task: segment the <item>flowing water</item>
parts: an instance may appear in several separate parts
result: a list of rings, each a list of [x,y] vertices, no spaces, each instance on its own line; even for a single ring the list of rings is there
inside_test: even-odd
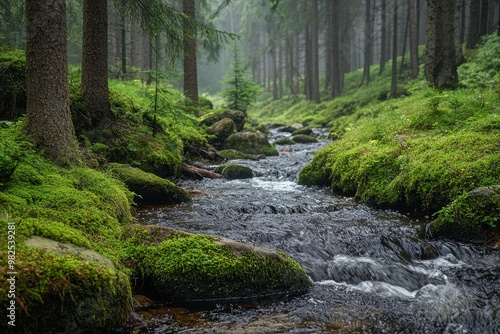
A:
[[[182,181],[181,186],[199,192],[192,202],[171,207],[140,209],[137,218],[140,223],[153,224],[194,232],[223,236],[234,240],[284,251],[301,264],[314,282],[314,287],[307,295],[290,299],[276,299],[245,304],[221,305],[203,309],[166,306],[154,308],[140,314],[152,322],[147,333],[479,333],[500,333],[500,252],[468,244],[439,240],[427,240],[418,237],[419,231],[430,220],[400,212],[374,209],[345,197],[335,196],[326,188],[299,186],[296,182],[299,171],[326,141],[315,144],[300,144],[291,146],[292,152],[281,152],[279,157],[271,157],[258,161],[243,160],[235,162],[252,168],[258,176],[247,180],[221,180]],[[270,138],[275,139],[287,135],[273,130]]]

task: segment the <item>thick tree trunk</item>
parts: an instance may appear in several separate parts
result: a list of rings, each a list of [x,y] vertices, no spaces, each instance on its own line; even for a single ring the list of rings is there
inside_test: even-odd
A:
[[[496,0],[489,0],[489,6],[488,29],[488,34],[492,34],[495,30],[495,4]],[[500,16],[499,19],[500,21]]]
[[[198,90],[197,67],[197,56],[196,51],[197,51],[195,35],[193,29],[193,22],[196,18],[196,8],[194,0],[183,0],[183,13],[188,17],[184,22],[184,92],[187,98],[196,104],[198,103]],[[195,116],[198,117],[200,113],[196,107],[195,112]]]
[[[462,4],[462,0],[455,0],[455,4],[454,29],[454,35],[455,51],[457,66],[461,64],[464,60],[462,49],[462,20],[463,14],[462,16],[463,9]]]
[[[340,0],[331,0],[332,4],[332,34],[331,38],[332,48],[331,73],[331,90],[330,94],[332,98],[340,96],[342,88],[342,75],[341,70],[340,37]]]
[[[83,34],[82,57],[82,101],[86,107],[89,115],[90,126],[95,127],[100,122],[111,117],[108,86],[107,68],[107,0],[84,0],[83,5]]]
[[[488,32],[488,23],[489,13],[488,15],[489,10],[488,6],[489,4],[489,0],[481,0],[481,19],[480,32],[480,36],[485,36]]]
[[[68,92],[67,69],[66,7],[65,0],[26,0],[27,41],[26,55],[27,108],[26,113],[25,128],[37,147],[41,149],[48,158],[62,165],[69,165],[78,163],[80,156],[71,117]]]
[[[416,13],[415,0],[409,0],[408,3],[409,29],[410,27],[410,59],[411,75],[414,79],[418,74],[419,70],[418,53],[418,44],[417,23],[417,19]]]
[[[425,74],[430,85],[439,88],[453,88],[457,86],[458,81],[454,29],[456,2],[461,0],[427,0],[427,30],[426,67]]]

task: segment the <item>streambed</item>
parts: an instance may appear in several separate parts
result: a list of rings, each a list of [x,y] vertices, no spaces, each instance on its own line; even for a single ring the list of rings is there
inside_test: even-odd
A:
[[[244,304],[223,305],[201,308],[183,308],[166,305],[140,313],[152,323],[147,333],[482,333],[500,333],[500,252],[473,245],[441,240],[426,240],[418,237],[418,231],[430,221],[426,218],[395,211],[375,209],[348,198],[334,195],[326,188],[299,186],[296,182],[299,171],[327,141],[317,143],[283,146],[279,157],[270,157],[259,161],[241,160],[233,162],[252,168],[258,176],[253,179],[182,181],[180,185],[197,193],[192,202],[174,206],[138,209],[137,222],[145,224],[154,224],[192,232],[223,236],[234,240],[284,251],[301,264],[314,282],[314,288],[306,295],[290,299],[276,299]],[[270,135],[271,141],[289,135],[273,130]]]

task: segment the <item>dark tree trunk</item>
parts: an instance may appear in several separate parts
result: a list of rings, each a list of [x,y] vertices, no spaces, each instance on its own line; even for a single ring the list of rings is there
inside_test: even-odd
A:
[[[276,54],[276,47],[273,46],[270,51],[271,61],[271,67],[270,71],[271,71],[272,84],[272,88],[273,100],[277,100],[278,98],[278,92],[277,75]]]
[[[489,13],[488,15],[489,10],[488,6],[489,4],[489,0],[481,0],[481,19],[480,32],[480,36],[485,36],[488,32],[488,23]]]
[[[467,37],[467,46],[470,50],[475,47],[479,41],[480,33],[480,10],[481,0],[470,0],[470,4],[469,23]]]
[[[430,85],[439,88],[452,88],[456,87],[458,82],[457,71],[457,64],[456,60],[454,26],[455,18],[456,2],[461,0],[427,0],[427,30],[426,67],[425,74]]]
[[[415,0],[409,0],[408,3],[409,29],[410,27],[410,59],[411,75],[413,78],[417,77],[419,71],[418,52],[418,44],[417,23],[416,9],[415,4]]]
[[[339,0],[332,0],[332,32],[331,40],[332,48],[331,73],[331,92],[330,94],[332,98],[340,96],[341,92],[342,81],[340,53],[340,11]]]
[[[387,5],[386,0],[382,0],[381,5],[381,49],[380,62],[379,75],[382,74],[385,68],[385,65],[387,61],[387,45],[386,47],[388,37],[387,30]]]
[[[366,78],[366,84],[370,84],[370,68],[372,60],[372,46],[373,42],[372,37],[372,28],[371,5],[371,0],[365,0],[365,30],[364,35],[365,39],[364,41],[365,45],[364,54],[364,68],[361,86]]]
[[[398,31],[397,27],[398,17],[398,0],[394,0],[393,17],[393,32],[392,55],[392,65],[391,88],[391,95],[393,98],[398,96],[397,87],[397,82],[398,78],[397,73],[397,49]]]
[[[309,24],[306,24],[304,36],[305,40],[305,49],[304,72],[304,93],[307,100],[312,100],[312,41],[310,28]]]
[[[139,43],[140,39],[140,35],[137,28],[136,27],[132,22],[131,24],[130,41],[130,66],[133,67],[140,67],[139,64],[139,60],[138,62],[139,56],[138,51],[140,46]]]
[[[463,13],[462,0],[454,0],[456,8],[455,7],[454,26],[454,36],[455,50],[456,60],[457,66],[461,64],[464,60],[462,49],[462,41],[461,37],[462,29],[462,21]]]
[[[318,103],[322,102],[320,96],[319,73],[319,21],[318,4],[318,0],[312,0],[312,13],[313,15],[311,31],[312,45],[311,44],[312,58],[312,86],[311,84],[312,94],[311,99]]]
[[[278,69],[278,95],[280,99],[283,97],[283,52],[283,48],[281,45],[278,50],[279,50],[278,55],[278,65],[277,63]]]
[[[108,87],[107,66],[107,0],[84,0],[83,5],[83,34],[82,57],[82,101],[86,107],[89,115],[90,126],[94,127],[104,120],[111,118]]]
[[[488,34],[492,34],[495,30],[495,1],[497,0],[489,0],[489,6],[488,29]],[[500,16],[499,19],[500,21]]]
[[[126,19],[124,15],[122,15],[121,18],[121,65],[122,79],[125,79],[127,72],[127,56],[126,52],[127,48],[126,41]]]
[[[198,103],[198,90],[197,67],[197,57],[196,50],[197,52],[195,33],[193,30],[193,22],[196,18],[196,8],[194,0],[183,0],[183,13],[188,17],[184,21],[184,92],[187,98],[196,104]],[[195,116],[198,117],[200,113],[196,107],[195,112]]]
[[[62,165],[70,165],[79,162],[79,152],[71,116],[68,92],[67,69],[66,7],[65,0],[26,0],[27,42],[26,57],[27,108],[26,113],[25,128],[36,146],[41,149],[48,158]]]

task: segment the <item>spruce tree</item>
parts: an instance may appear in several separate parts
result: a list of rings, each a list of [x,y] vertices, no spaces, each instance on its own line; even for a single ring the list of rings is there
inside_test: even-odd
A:
[[[249,79],[247,71],[240,62],[237,45],[233,49],[233,62],[230,71],[223,82],[229,87],[221,93],[226,102],[228,108],[242,111],[246,113],[247,110],[254,101],[259,90],[259,86]]]

